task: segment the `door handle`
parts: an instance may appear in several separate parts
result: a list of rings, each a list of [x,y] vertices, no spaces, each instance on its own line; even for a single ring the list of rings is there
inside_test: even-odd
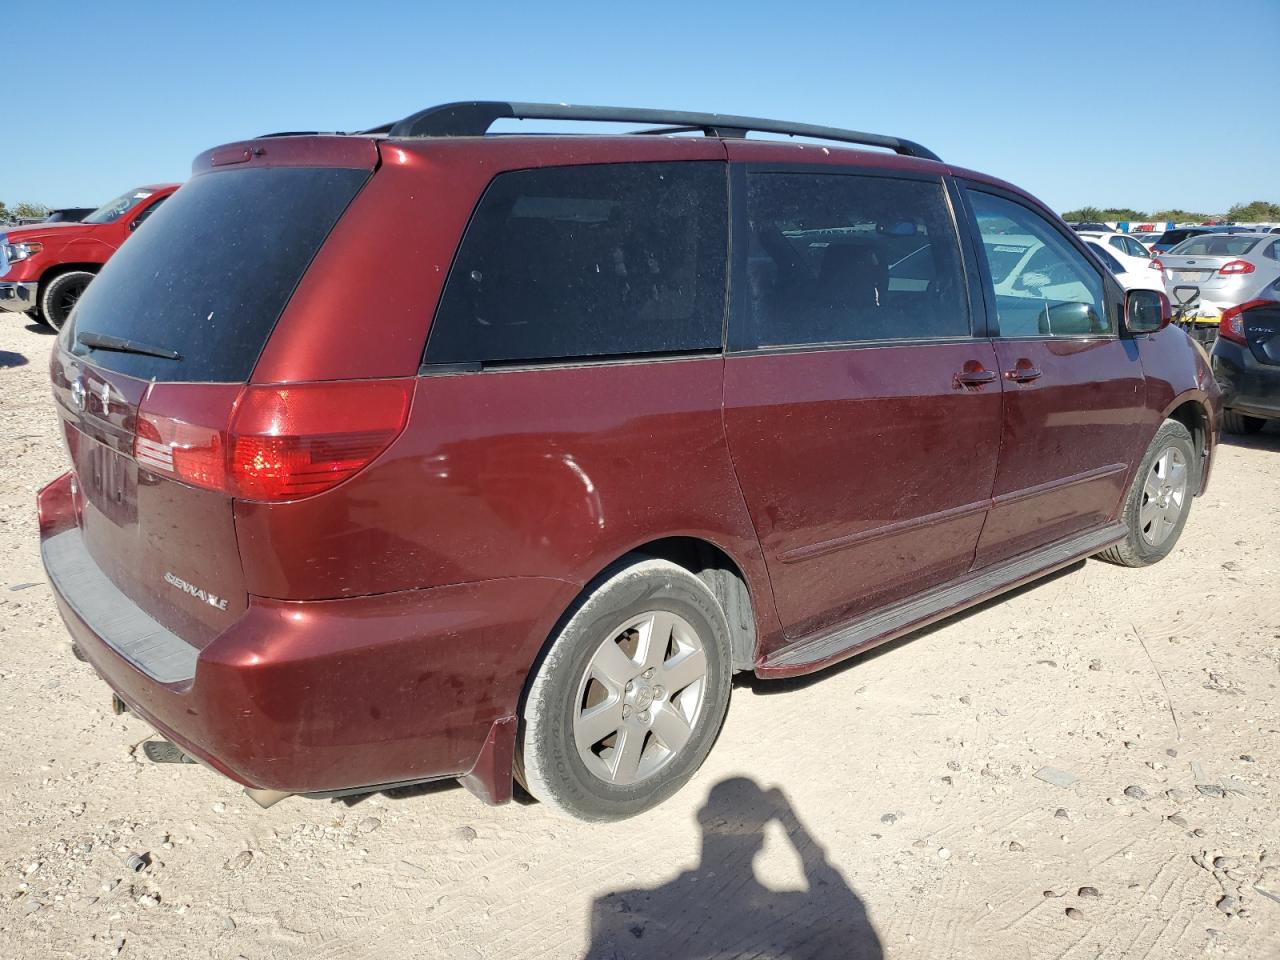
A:
[[[996,381],[997,375],[994,371],[984,370],[980,366],[976,369],[966,369],[955,374],[955,382],[962,386],[978,386]]]
[[[1027,383],[1039,379],[1042,375],[1042,371],[1027,360],[1019,360],[1014,369],[1007,371],[1005,375],[1008,380],[1017,383]]]

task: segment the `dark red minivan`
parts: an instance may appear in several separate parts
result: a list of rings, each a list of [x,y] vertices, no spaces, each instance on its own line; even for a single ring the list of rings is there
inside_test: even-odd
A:
[[[283,134],[225,146],[198,157],[193,176],[107,264],[59,335],[50,374],[73,468],[38,495],[44,561],[75,645],[125,705],[185,752],[243,784],[263,803],[288,793],[332,795],[454,777],[491,803],[509,800],[515,779],[541,800],[585,820],[621,818],[660,803],[690,778],[710,750],[725,715],[734,671],[779,678],[811,672],[1088,555],[1141,566],[1168,554],[1207,479],[1220,424],[1219,393],[1202,352],[1170,320],[1162,294],[1122,290],[1061,219],[1015,187],[944,163],[920,145],[891,137],[741,117],[631,109],[475,102],[442,106],[362,134]],[[502,120],[619,120],[639,134],[526,136],[489,133]],[[749,139],[750,132],[799,135],[805,141]]]

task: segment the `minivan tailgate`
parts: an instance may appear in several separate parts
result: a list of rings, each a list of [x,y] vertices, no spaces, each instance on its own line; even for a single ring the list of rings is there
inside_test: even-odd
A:
[[[80,534],[89,557],[117,589],[162,626],[199,649],[208,644],[246,609],[247,599],[236,539],[231,498],[221,493],[189,486],[140,468],[133,455],[138,407],[148,392],[166,387],[102,369],[56,349],[50,369],[54,395],[79,492]],[[187,407],[195,403],[192,386],[202,394],[201,403],[213,409],[222,406],[222,417],[231,401],[209,395],[237,390],[229,385],[186,385]]]

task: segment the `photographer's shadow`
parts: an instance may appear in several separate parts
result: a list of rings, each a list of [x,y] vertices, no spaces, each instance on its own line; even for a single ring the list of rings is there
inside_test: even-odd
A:
[[[883,955],[880,942],[859,899],[801,823],[781,789],[763,790],[750,779],[739,777],[717,783],[697,816],[702,832],[701,863],[660,887],[613,892],[598,899],[592,907],[591,943],[585,960],[702,960],[750,957],[765,960],[879,960]],[[801,859],[807,890],[774,891],[763,885],[754,874],[753,860],[764,846],[766,825],[776,818]]]

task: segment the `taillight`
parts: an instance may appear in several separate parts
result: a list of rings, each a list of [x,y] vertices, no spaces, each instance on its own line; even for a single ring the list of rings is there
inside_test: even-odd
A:
[[[1153,257],[1149,263],[1149,268],[1158,271],[1163,278],[1165,271],[1164,265],[1161,260],[1158,258]]]
[[[1237,259],[1237,260],[1230,261],[1220,267],[1218,273],[1225,276],[1248,274],[1255,271],[1254,265],[1249,261]]]
[[[407,418],[414,382],[407,380],[350,381],[243,387],[233,406],[228,427],[221,429],[200,426],[147,411],[145,401],[139,413],[134,455],[140,467],[200,487],[217,490],[241,499],[267,501],[291,500],[317,494],[347,480],[372,462],[401,433]]]
[[[1218,335],[1227,340],[1243,345],[1248,346],[1244,324],[1246,311],[1257,306],[1274,306],[1274,301],[1253,300],[1245,303],[1227,308],[1222,312],[1218,331]]]

